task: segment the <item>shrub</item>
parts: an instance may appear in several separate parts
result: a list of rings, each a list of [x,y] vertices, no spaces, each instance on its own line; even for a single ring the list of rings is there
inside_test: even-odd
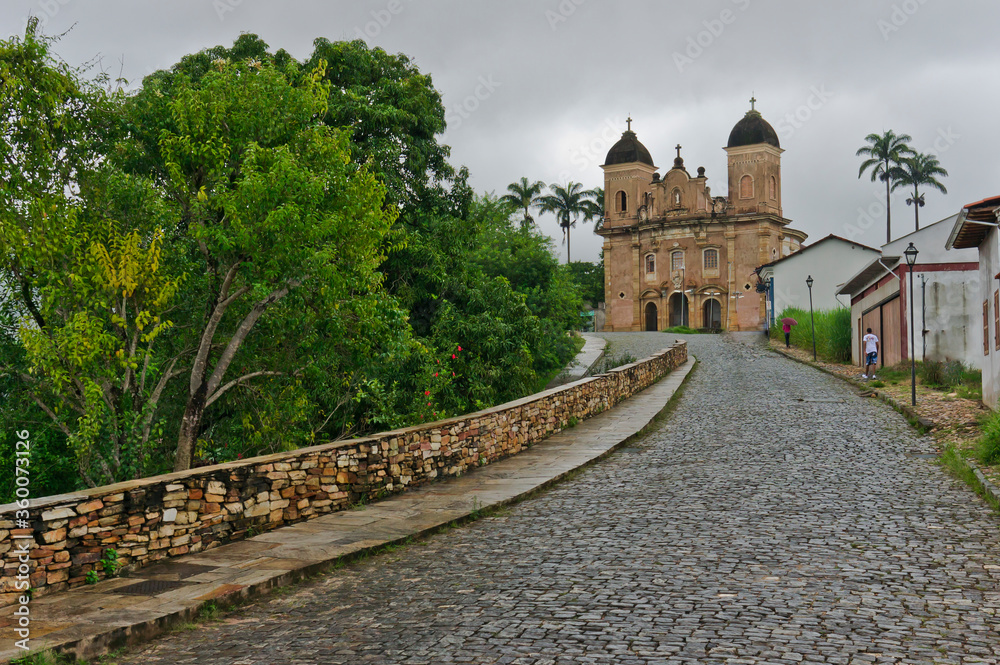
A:
[[[939,361],[926,361],[920,364],[919,373],[922,382],[926,385],[939,387],[946,385],[945,380],[945,364]]]

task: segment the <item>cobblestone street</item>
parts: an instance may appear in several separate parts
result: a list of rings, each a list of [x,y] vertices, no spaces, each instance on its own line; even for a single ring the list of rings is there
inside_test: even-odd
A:
[[[687,336],[698,365],[672,413],[647,435],[547,492],[496,515],[343,568],[214,622],[158,640],[112,662],[130,664],[276,665],[498,663],[514,665],[712,663],[1000,663],[1000,518],[926,456],[934,447],[885,404],[862,398],[841,381],[766,351],[759,336]],[[661,333],[608,334],[610,354],[628,351],[641,358],[674,339]]]

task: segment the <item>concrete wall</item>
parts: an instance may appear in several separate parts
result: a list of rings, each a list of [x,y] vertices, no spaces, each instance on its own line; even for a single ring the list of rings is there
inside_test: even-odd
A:
[[[0,582],[0,607],[15,603],[20,548],[28,548],[30,560],[25,572],[35,593],[42,594],[84,584],[87,573],[96,570],[105,548],[115,548],[122,564],[135,568],[163,559],[212,548],[245,537],[251,527],[259,532],[348,508],[360,500],[372,500],[444,477],[455,476],[517,453],[567,426],[571,419],[585,419],[646,388],[687,360],[686,343],[680,342],[645,360],[480,412],[425,425],[288,452],[113,485],[65,495],[31,500],[26,508],[11,504],[0,507],[0,556],[5,574]]]
[[[809,292],[806,281],[809,276],[813,277],[813,306],[815,310],[826,310],[849,306],[848,299],[837,300],[836,293],[841,285],[879,256],[878,251],[835,239],[830,239],[789,257],[773,266],[775,316],[779,317],[785,307],[796,307],[809,310]]]
[[[979,266],[978,278],[980,286],[979,301],[975,306],[974,312],[978,312],[980,327],[982,327],[982,301],[989,300],[990,318],[989,324],[991,335],[995,335],[994,310],[993,295],[998,283],[994,276],[1000,273],[1000,235],[994,227],[988,233],[984,241],[978,248]],[[983,402],[992,409],[997,409],[1000,398],[1000,351],[991,342],[989,354],[985,354],[981,346],[979,352],[980,366],[982,370]]]
[[[980,368],[983,358],[981,301],[978,271],[965,270],[957,271],[928,271],[914,267],[913,284],[915,339],[915,357],[919,360],[934,360],[941,361],[958,360],[974,368]],[[907,271],[904,276],[909,293],[909,275]],[[926,288],[921,288],[921,276],[926,280]]]

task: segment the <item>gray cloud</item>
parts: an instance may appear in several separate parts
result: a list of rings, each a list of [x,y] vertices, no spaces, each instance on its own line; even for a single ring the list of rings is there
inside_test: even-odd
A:
[[[49,35],[74,27],[55,48],[74,65],[101,55],[103,66],[136,82],[149,72],[175,63],[182,55],[219,44],[229,44],[243,32],[255,32],[272,46],[305,57],[314,38],[351,39],[363,36],[369,44],[409,55],[442,92],[452,123],[442,140],[452,146],[453,162],[469,166],[477,189],[500,192],[521,176],[553,182],[571,178],[591,187],[603,184],[600,163],[630,113],[639,136],[662,168],[669,168],[678,142],[689,169],[705,165],[714,194],[726,194],[724,146],[731,128],[742,116],[753,93],[764,116],[778,130],[782,141],[784,214],[815,240],[833,232],[876,246],[884,241],[884,218],[862,229],[865,211],[879,200],[879,185],[857,177],[856,151],[866,134],[890,129],[911,134],[918,151],[935,151],[949,173],[947,196],[930,191],[920,217],[927,223],[954,214],[964,203],[1000,193],[994,116],[1000,94],[992,84],[1000,59],[987,27],[1000,20],[1000,6],[985,1],[869,0],[817,3],[788,0],[724,0],[609,3],[596,0],[510,0],[506,2],[410,0],[335,1],[199,0],[8,0],[0,26],[5,34],[20,33],[28,13],[42,17]],[[573,234],[574,258],[596,260],[601,241],[584,226]],[[912,230],[913,214],[903,195],[893,205],[894,236]],[[556,222],[543,216],[539,225],[558,240]]]

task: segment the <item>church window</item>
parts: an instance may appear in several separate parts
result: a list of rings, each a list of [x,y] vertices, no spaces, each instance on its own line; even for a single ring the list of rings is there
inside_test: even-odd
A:
[[[651,274],[655,273],[655,254],[650,254],[645,257],[646,273]]]
[[[684,255],[683,251],[676,251],[671,254],[671,269],[675,271],[684,270]]]
[[[749,175],[744,175],[740,181],[740,198],[753,198],[754,192],[754,187],[753,178]]]
[[[628,210],[627,205],[627,194],[623,191],[618,191],[616,194],[616,208],[617,212],[625,213]]]
[[[769,179],[769,195],[772,200],[776,200],[777,196],[776,195],[776,179],[773,175]]]
[[[703,256],[704,260],[704,268],[707,270],[714,270],[718,269],[718,251],[714,249],[706,249]]]

